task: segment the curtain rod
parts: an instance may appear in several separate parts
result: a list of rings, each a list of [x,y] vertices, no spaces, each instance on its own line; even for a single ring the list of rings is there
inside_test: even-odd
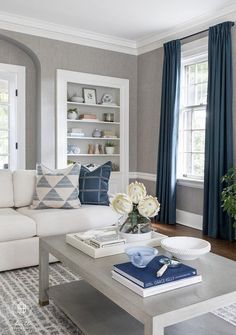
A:
[[[206,30],[203,30],[199,32],[189,35],[186,36],[181,38],[180,41],[184,40],[188,38],[193,37],[195,36],[209,31],[209,29],[204,29]],[[232,26],[234,26],[234,22],[232,22]]]

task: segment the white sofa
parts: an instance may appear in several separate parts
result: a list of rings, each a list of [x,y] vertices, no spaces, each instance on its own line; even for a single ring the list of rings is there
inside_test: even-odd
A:
[[[7,170],[0,170],[0,271],[9,270],[24,267],[38,265],[38,244],[40,236],[57,235],[73,232],[77,232],[93,228],[108,226],[116,223],[118,219],[118,215],[113,212],[109,206],[83,205],[78,209],[46,209],[40,210],[30,209],[36,180],[36,175],[35,171],[29,170],[20,170],[12,172]]]

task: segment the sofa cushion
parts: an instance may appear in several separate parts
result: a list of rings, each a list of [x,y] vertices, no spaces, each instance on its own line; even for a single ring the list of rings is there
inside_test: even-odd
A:
[[[13,191],[13,187],[12,172],[9,170],[0,170],[0,208],[14,207]]]
[[[112,164],[110,161],[96,168],[91,170],[85,166],[81,166],[79,181],[79,195],[81,204],[102,205],[109,205],[108,189],[109,187],[109,180],[112,168]]]
[[[109,226],[117,223],[119,217],[110,207],[106,206],[84,205],[77,209],[66,210],[64,209],[54,209],[34,210],[29,207],[19,208],[17,211],[22,214],[30,217],[36,222],[37,226],[37,236],[56,235],[82,231],[95,228]]]
[[[80,171],[80,164],[75,164],[70,166],[64,169],[56,170],[51,170],[45,167],[41,164],[37,164],[37,178],[36,189],[33,198],[32,209],[38,209],[59,208],[68,209],[79,208],[80,206],[78,184],[79,175]]]
[[[19,213],[15,210],[10,208],[1,208],[0,211],[0,242],[10,241],[14,240],[18,240],[32,237],[36,235],[36,223],[30,218]]]
[[[22,207],[31,205],[33,199],[33,195],[35,190],[36,182],[36,171],[34,170],[17,170],[13,172],[13,181],[14,199],[14,203],[15,207]]]

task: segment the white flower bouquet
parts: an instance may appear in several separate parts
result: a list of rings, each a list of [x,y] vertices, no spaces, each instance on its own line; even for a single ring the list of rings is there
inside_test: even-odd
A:
[[[127,194],[123,193],[118,193],[113,199],[110,204],[111,208],[118,213],[126,217],[125,222],[120,226],[120,231],[127,233],[140,233],[147,232],[147,229],[150,225],[150,218],[151,218],[157,215],[160,209],[160,204],[157,198],[149,195],[147,195],[146,189],[143,183],[136,182],[132,183],[128,186]]]

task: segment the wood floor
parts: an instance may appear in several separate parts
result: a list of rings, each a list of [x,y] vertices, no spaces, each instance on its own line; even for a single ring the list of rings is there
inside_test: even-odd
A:
[[[222,256],[233,260],[236,261],[236,241],[230,242],[222,240],[210,238],[208,237],[203,235],[202,231],[192,228],[184,226],[179,224],[174,225],[170,225],[164,224],[156,223],[152,226],[159,232],[165,234],[169,236],[190,236],[195,237],[202,238],[210,242],[212,247],[212,252]]]

